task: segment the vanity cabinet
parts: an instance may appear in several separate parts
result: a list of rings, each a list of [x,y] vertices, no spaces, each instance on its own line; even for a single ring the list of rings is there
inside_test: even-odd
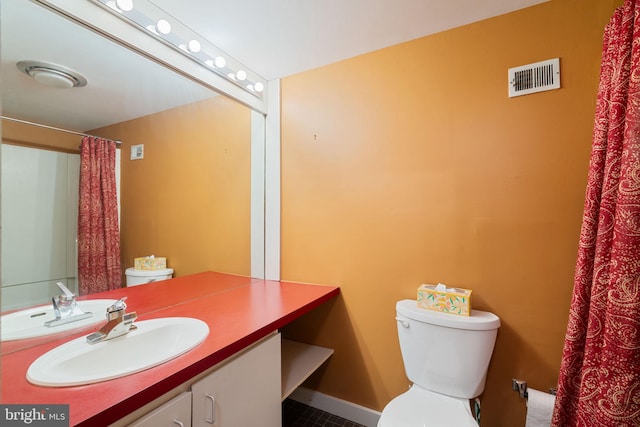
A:
[[[184,392],[173,399],[159,407],[128,426],[130,427],[189,427],[193,424],[191,423],[192,407],[192,392]]]
[[[172,393],[182,393],[138,419],[131,424],[117,423],[111,426],[127,425],[129,427],[177,427],[181,426],[206,427],[232,427],[245,426],[280,427],[282,418],[281,409],[281,401],[285,399],[309,376],[333,354],[334,350],[282,339],[280,333],[274,332],[251,346],[210,369]]]
[[[192,426],[197,427],[231,427],[246,426],[277,427],[281,426],[281,348],[280,334],[276,333],[226,361],[211,373],[192,385]]]

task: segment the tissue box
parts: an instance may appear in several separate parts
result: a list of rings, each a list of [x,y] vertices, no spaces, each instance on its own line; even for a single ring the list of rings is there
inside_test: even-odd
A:
[[[455,288],[449,288],[445,291],[437,291],[435,285],[422,284],[418,289],[417,294],[417,306],[421,308],[453,314],[469,316],[471,311],[471,290]]]
[[[134,259],[134,268],[138,270],[157,270],[166,269],[166,257],[152,257],[146,256],[148,257],[140,257]]]

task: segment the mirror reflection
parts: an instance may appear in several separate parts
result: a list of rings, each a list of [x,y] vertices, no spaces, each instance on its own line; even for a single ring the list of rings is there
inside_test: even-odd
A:
[[[61,282],[74,293],[78,293],[77,233],[79,150],[81,136],[65,130],[121,141],[116,162],[116,174],[119,178],[121,281],[126,286],[125,270],[133,266],[134,258],[150,255],[165,257],[174,277],[209,270],[250,276],[251,111],[247,107],[213,92],[75,24],[27,0],[1,3],[2,99],[2,240],[2,312],[51,302],[61,292],[56,283]],[[54,76],[54,86],[48,86],[19,70],[16,64],[25,60],[50,62],[78,72],[88,81],[85,87],[69,87]]]

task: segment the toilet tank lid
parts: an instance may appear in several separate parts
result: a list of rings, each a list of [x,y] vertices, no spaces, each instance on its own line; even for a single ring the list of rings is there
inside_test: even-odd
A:
[[[125,270],[125,274],[129,276],[136,277],[148,277],[161,276],[165,276],[173,274],[173,269],[170,268],[154,270],[139,270],[132,267]]]
[[[453,314],[445,313],[419,308],[416,300],[402,300],[397,302],[396,307],[396,312],[409,318],[418,321],[445,327],[469,330],[491,330],[500,328],[500,321],[499,317],[492,313],[478,310],[472,310],[470,316],[464,316]]]

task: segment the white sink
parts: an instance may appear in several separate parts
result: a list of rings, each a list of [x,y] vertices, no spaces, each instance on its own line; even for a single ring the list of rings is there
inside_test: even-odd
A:
[[[27,380],[33,384],[54,387],[60,387],[90,384],[120,377],[139,372],[166,362],[194,348],[208,336],[209,330],[207,323],[197,319],[180,317],[168,317],[135,322],[137,328],[122,336],[95,344],[88,344],[84,336],[68,342],[47,352],[32,363],[27,372]]]
[[[92,300],[77,301],[78,306],[86,313],[93,313],[92,317],[52,327],[48,327],[44,325],[45,321],[55,319],[55,315],[53,309],[52,304],[35,307],[0,316],[0,337],[2,341],[7,341],[30,338],[48,335],[71,330],[101,322],[106,322],[106,308],[116,302],[116,300],[110,299],[96,299]]]

